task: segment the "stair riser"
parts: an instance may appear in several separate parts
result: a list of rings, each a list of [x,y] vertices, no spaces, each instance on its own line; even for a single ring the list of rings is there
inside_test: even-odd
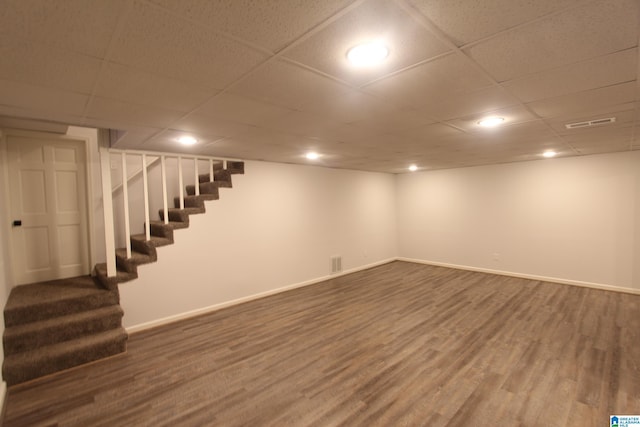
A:
[[[186,207],[183,209],[175,208],[169,209],[168,216],[169,221],[172,222],[187,224],[189,223],[189,216],[192,215],[205,213],[206,211],[204,207]],[[164,220],[165,214],[164,210],[162,209],[158,211],[161,220]]]
[[[214,200],[219,199],[219,188],[231,188],[231,183],[223,182],[221,181],[209,182],[208,181],[200,184],[200,195],[211,195],[215,197]],[[187,195],[190,196],[195,196],[195,185],[189,185],[186,187]]]
[[[138,252],[146,254],[157,260],[157,251],[155,247],[151,243],[137,240],[131,239],[131,243],[132,249]]]
[[[27,323],[49,319],[61,316],[80,312],[117,304],[119,303],[119,296],[117,291],[113,291],[109,292],[105,291],[101,296],[93,295],[61,301],[46,302],[32,307],[10,310],[5,309],[5,327],[14,326]]]
[[[173,240],[174,236],[173,233],[174,231],[172,227],[168,225],[165,225],[151,224],[150,229],[150,234],[154,236],[166,238]]]
[[[168,218],[170,222],[171,221],[186,223],[189,223],[189,215],[183,212],[179,211],[177,211],[169,210],[169,214]],[[164,210],[160,210],[159,215],[161,220],[164,220],[165,216]]]
[[[228,161],[226,170],[222,168],[222,164],[218,163],[219,164],[214,164],[214,179],[218,175],[225,174],[223,173],[232,174],[244,174],[244,162],[237,162]],[[206,182],[210,180],[210,173],[199,174],[199,182]]]
[[[193,195],[188,195],[184,200],[184,208],[198,208],[205,209],[205,201],[212,200],[216,200],[219,198],[217,194],[202,194],[197,196]],[[174,207],[180,209],[180,198],[175,196],[174,201]],[[217,187],[216,190],[217,193]]]
[[[121,339],[98,344],[84,349],[63,354],[35,363],[30,360],[12,360],[6,359],[3,368],[3,378],[9,386],[17,384],[33,379],[77,366],[118,354],[122,353],[126,351],[126,335],[123,335]]]
[[[44,346],[74,339],[120,327],[123,314],[121,311],[119,313],[115,312],[99,318],[89,319],[77,322],[60,324],[36,331],[18,334],[11,334],[6,331],[3,341],[5,356],[38,348]]]
[[[143,260],[137,260],[134,258],[128,259],[122,256],[116,255],[116,262],[117,268],[133,274],[137,274],[137,266],[150,263],[157,261],[157,256],[153,257],[149,256]]]

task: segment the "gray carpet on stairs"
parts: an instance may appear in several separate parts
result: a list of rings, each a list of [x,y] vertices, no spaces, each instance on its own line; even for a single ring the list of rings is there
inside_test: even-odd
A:
[[[119,295],[117,289],[107,290],[99,286],[90,275],[72,278],[19,286],[12,290],[4,310],[5,326],[3,341],[5,357],[3,367],[3,377],[9,386],[13,385],[78,365],[120,353],[126,350],[127,335],[121,324],[123,313],[119,305]]]

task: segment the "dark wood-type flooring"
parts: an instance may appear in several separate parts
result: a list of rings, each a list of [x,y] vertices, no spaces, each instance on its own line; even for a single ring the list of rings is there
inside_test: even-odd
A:
[[[640,296],[400,262],[393,263],[132,335],[126,354],[9,389],[4,426],[336,426],[600,426],[609,425],[609,414],[640,414]]]

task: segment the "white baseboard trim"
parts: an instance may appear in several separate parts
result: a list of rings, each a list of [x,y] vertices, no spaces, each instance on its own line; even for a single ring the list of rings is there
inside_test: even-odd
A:
[[[401,257],[397,257],[396,260],[401,261],[423,264],[450,268],[485,273],[507,276],[526,279],[536,280],[574,286],[584,287],[603,290],[640,295],[640,289],[629,288],[595,283],[550,277],[497,270],[454,264],[410,258]]]
[[[395,261],[395,257],[346,270],[340,273],[325,276],[289,285],[260,293],[251,295],[209,306],[170,316],[136,325],[125,327],[127,333],[133,333],[160,326],[222,309],[228,307],[258,299],[294,289],[311,285],[375,267]]]

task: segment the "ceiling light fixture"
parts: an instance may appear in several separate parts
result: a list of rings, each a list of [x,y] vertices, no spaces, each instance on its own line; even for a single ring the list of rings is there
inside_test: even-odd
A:
[[[196,144],[198,141],[197,139],[191,136],[181,136],[178,140],[181,144],[189,146],[192,145]]]
[[[545,151],[542,155],[546,158],[551,158],[556,156],[558,154],[554,151],[548,150],[550,151]]]
[[[371,42],[369,43],[365,43],[355,46],[348,50],[347,55],[348,60],[355,66],[360,67],[367,67],[377,65],[386,59],[389,53],[389,49],[383,44],[379,42]]]
[[[482,119],[477,122],[478,125],[484,127],[495,127],[503,123],[504,122],[504,118],[500,117],[487,117]]]
[[[310,152],[306,154],[306,158],[309,160],[316,160],[321,156],[318,153],[314,152]]]
[[[408,169],[412,172],[417,171],[418,167],[414,164],[411,164],[413,165],[410,165]]]

